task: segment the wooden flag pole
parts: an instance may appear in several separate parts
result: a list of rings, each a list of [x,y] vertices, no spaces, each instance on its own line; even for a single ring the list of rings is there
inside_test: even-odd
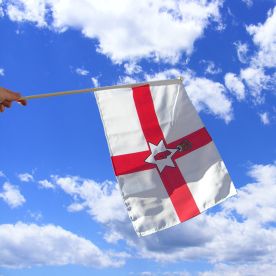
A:
[[[20,100],[27,100],[45,98],[59,96],[76,94],[92,92],[103,90],[107,90],[124,88],[128,88],[135,87],[147,84],[154,85],[174,84],[178,83],[183,81],[182,77],[177,78],[179,79],[167,80],[162,80],[147,82],[132,84],[120,85],[91,88],[82,89],[78,90],[73,90],[57,92],[44,94],[40,94],[27,96],[22,97]]]
[[[23,100],[37,99],[44,98],[59,96],[68,95],[77,94],[81,93],[94,92],[95,90],[95,88],[89,88],[85,89],[77,90],[63,91],[51,93],[41,94],[26,96],[22,97]]]

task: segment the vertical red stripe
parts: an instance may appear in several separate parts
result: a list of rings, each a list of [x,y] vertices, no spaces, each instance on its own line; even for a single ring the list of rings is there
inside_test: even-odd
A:
[[[189,219],[199,214],[200,212],[188,187],[178,167],[172,168],[174,167],[165,167],[163,171],[159,174],[170,198],[173,204],[180,221],[184,221]]]
[[[149,85],[143,85],[145,86],[141,86],[133,88],[133,96],[136,108],[140,122],[146,141],[156,145],[161,141],[159,140],[165,140],[156,115],[154,108],[153,100],[152,99],[150,90]]]
[[[161,173],[157,170],[165,187],[175,209],[180,221],[184,221],[200,213],[200,212],[184,179],[177,165],[175,168],[166,167]],[[148,143],[152,143],[156,145],[162,140],[166,143],[163,133],[160,127],[154,107],[149,85],[142,86],[133,88],[133,96],[137,112],[144,135]]]

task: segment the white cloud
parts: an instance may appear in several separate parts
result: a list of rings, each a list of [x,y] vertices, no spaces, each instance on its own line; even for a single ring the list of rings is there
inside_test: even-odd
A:
[[[27,211],[29,212],[27,212],[30,218],[36,221],[40,221],[43,217],[42,213],[40,211],[38,212],[33,212],[29,210]]]
[[[94,77],[91,78],[94,88],[95,87],[99,87],[99,83],[98,78]]]
[[[11,20],[20,22],[29,21],[34,23],[39,27],[43,27],[47,25],[45,17],[47,12],[46,1],[44,0],[18,0],[14,1],[6,1],[8,2],[7,9],[7,13]]]
[[[172,271],[170,272],[164,272],[160,275],[165,276],[192,276],[189,272],[185,271]]]
[[[249,61],[248,52],[248,45],[246,43],[242,43],[239,41],[235,43],[234,44],[236,48],[238,58],[241,63],[247,63]]]
[[[250,183],[245,186],[239,190],[239,197],[230,200],[225,203],[225,209],[237,212],[241,216],[248,221],[251,221],[255,223],[267,223],[276,221],[276,211],[275,213],[276,205],[275,199],[276,193],[276,163],[272,164],[264,165],[253,165],[247,174],[256,181],[254,183]],[[276,226],[274,230],[276,233]]]
[[[85,209],[86,205],[87,204],[82,203],[82,204],[76,202],[71,204],[67,207],[67,210],[70,212],[78,212],[84,209]]]
[[[0,171],[0,177],[4,177],[5,179],[6,176],[3,171]]]
[[[4,76],[5,74],[5,70],[2,68],[0,68],[0,76]],[[1,8],[0,10],[0,16],[1,14]]]
[[[198,112],[202,111],[213,115],[224,120],[226,123],[230,122],[233,118],[233,113],[231,101],[227,96],[225,87],[221,83],[210,80],[206,78],[196,77],[194,73],[190,70],[184,71],[180,71],[176,69],[170,69],[151,75],[145,74],[145,78],[147,81],[152,80],[170,79],[175,78],[182,76],[184,80],[183,81],[184,86],[190,98]]]
[[[229,91],[233,93],[234,96],[240,101],[245,99],[245,89],[244,85],[240,79],[239,78],[239,77],[232,73],[227,73],[224,78],[225,84],[225,85]]]
[[[266,90],[275,90],[275,73],[270,75],[268,69],[272,69],[276,67],[276,27],[275,29],[276,21],[276,7],[273,9],[269,10],[267,18],[264,23],[260,23],[256,25],[252,25],[246,26],[247,32],[251,35],[253,39],[253,43],[257,46],[256,52],[252,55],[248,57],[248,44],[239,42],[234,43],[237,49],[237,53],[240,61],[243,63],[249,63],[248,67],[241,70],[239,78],[244,81],[252,95],[255,103],[263,103],[265,100],[263,93]]]
[[[0,198],[2,198],[11,208],[15,208],[20,206],[24,204],[26,200],[25,199],[23,195],[21,194],[19,188],[7,182],[5,182],[3,186],[3,190],[0,194]]]
[[[81,68],[77,68],[75,71],[78,75],[85,76],[87,76],[89,73],[89,71],[85,69]]]
[[[249,7],[251,7],[253,4],[253,0],[241,0]]]
[[[269,125],[270,123],[269,115],[268,112],[263,112],[265,113],[259,113],[260,118],[261,122],[265,125]]]
[[[64,31],[70,28],[79,29],[87,38],[97,39],[99,43],[97,49],[100,52],[111,58],[115,62],[121,62],[125,60],[138,59],[148,57],[173,63],[177,61],[182,53],[191,54],[196,40],[203,36],[204,31],[211,22],[215,22],[220,23],[220,14],[219,10],[223,0],[212,0],[208,1],[194,0],[184,0],[178,1],[174,0],[160,1],[140,0],[142,1],[130,0],[122,0],[116,1],[108,0],[102,3],[96,0],[77,1],[71,0],[64,1],[62,0],[17,0],[16,2],[12,1],[8,1],[8,6],[7,10],[11,20],[20,21],[30,21],[35,23],[40,27],[46,25],[46,14],[51,14],[51,21],[47,21],[49,26],[57,30]]]
[[[56,176],[52,178],[56,184],[68,194],[72,196],[74,201],[68,208],[69,211],[74,212],[84,209],[96,220],[102,223],[106,223],[112,220],[122,221],[125,219],[126,215],[120,192],[118,187],[115,183],[108,181],[102,183],[98,183],[92,180],[88,179],[84,179],[76,176],[72,177],[62,177]]]
[[[54,189],[55,187],[51,182],[45,179],[46,180],[42,180],[38,181],[39,186],[46,189]]]
[[[126,63],[124,64],[125,72],[126,74],[130,75],[140,73],[142,71],[142,67],[137,64],[133,61],[132,62]]]
[[[4,16],[4,12],[2,6],[3,1],[1,0],[0,1],[0,17]]]
[[[256,67],[249,67],[241,70],[240,74],[240,78],[245,81],[245,82],[249,88],[251,94],[254,98],[254,99],[257,103],[261,103],[264,102],[264,98],[263,93],[262,95],[263,90],[267,90],[270,86],[272,80],[271,79],[268,75],[266,75],[263,69],[264,68]]]
[[[130,84],[142,82],[142,80],[140,78],[128,76],[120,76],[118,81],[117,84],[117,85],[126,84]]]
[[[230,99],[227,98],[225,88],[221,83],[215,82],[205,78],[196,78],[187,80],[186,89],[191,99],[198,111],[204,111],[211,114],[223,119],[226,123],[230,122],[233,118],[232,105]]]
[[[78,236],[58,226],[52,225],[39,226],[35,224],[26,224],[19,222],[14,225],[10,224],[4,224],[0,225],[0,267],[15,268],[21,268],[45,265],[58,266],[71,264],[98,267],[118,267],[123,265],[123,258],[119,257],[124,255],[118,252],[118,258],[115,257],[108,252],[104,252],[101,250],[90,241],[84,238]]]
[[[242,276],[246,275],[255,276],[263,275],[270,276],[274,276],[275,266],[275,264],[262,264],[256,263],[250,262],[252,263],[239,265],[240,264],[231,265],[233,264],[221,264],[215,265],[214,269],[212,271],[208,271],[200,273],[199,272],[199,276],[218,276],[222,275],[227,276]]]
[[[213,75],[221,73],[222,70],[221,69],[216,67],[213,61],[204,60],[201,62],[206,64],[205,74],[208,74]]]
[[[268,67],[276,67],[276,27],[275,29],[276,23],[276,6],[274,9],[269,11],[268,16],[266,20],[263,24],[254,25],[250,25],[246,28],[249,34],[253,36],[253,41],[258,47],[258,52],[254,58],[253,62],[254,62],[255,66]]]
[[[140,276],[152,276],[157,275],[153,272],[145,271],[143,272],[142,273],[141,271]]]
[[[34,181],[33,175],[32,175],[29,173],[20,173],[22,174],[18,174],[18,178],[23,182],[30,182]]]

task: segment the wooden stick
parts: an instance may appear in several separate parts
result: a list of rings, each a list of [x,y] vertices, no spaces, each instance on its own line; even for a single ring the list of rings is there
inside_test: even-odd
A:
[[[51,93],[26,96],[23,97],[19,100],[26,100],[44,98],[53,97],[57,96],[68,95],[84,93],[93,92],[103,90],[107,90],[123,88],[129,88],[147,84],[154,85],[174,84],[184,81],[183,80],[180,76],[180,78],[171,80],[163,80],[147,82],[132,84],[109,86],[93,88],[89,88],[77,90],[64,91]]]
[[[95,91],[95,88],[89,88],[85,89],[78,90],[64,91],[51,93],[41,94],[26,96],[22,97],[22,99],[27,100],[34,99],[45,98],[58,96],[69,95],[83,93],[91,92]]]

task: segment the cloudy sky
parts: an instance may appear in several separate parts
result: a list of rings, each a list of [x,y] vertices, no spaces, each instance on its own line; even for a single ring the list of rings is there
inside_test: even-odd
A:
[[[142,0],[98,0],[0,0],[0,85],[27,95],[124,83],[134,83],[146,80],[183,77],[186,90],[218,147],[238,191],[238,195],[206,213],[176,227],[142,238],[136,236],[123,204],[112,169],[103,129],[94,96],[85,94],[28,101],[28,108],[16,104],[0,116],[0,276],[47,275],[141,275],[145,276],[216,275],[274,275],[276,268],[276,89],[276,2],[272,0],[165,0],[156,1]]]

